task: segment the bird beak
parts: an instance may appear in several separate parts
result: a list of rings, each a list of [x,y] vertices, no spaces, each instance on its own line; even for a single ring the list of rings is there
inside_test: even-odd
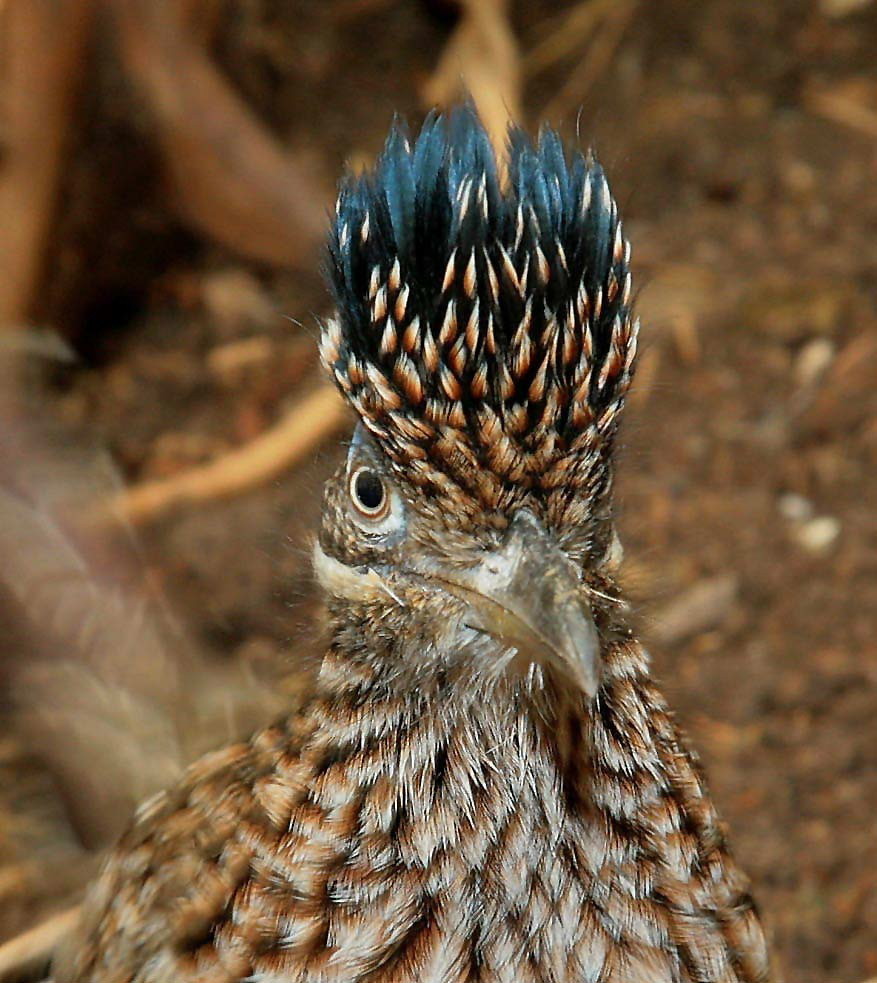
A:
[[[599,639],[590,606],[583,594],[577,570],[536,517],[529,510],[521,510],[513,518],[501,547],[487,555],[473,570],[442,576],[446,588],[469,605],[468,625],[516,649],[523,660],[559,670],[591,698],[596,694],[599,680]]]

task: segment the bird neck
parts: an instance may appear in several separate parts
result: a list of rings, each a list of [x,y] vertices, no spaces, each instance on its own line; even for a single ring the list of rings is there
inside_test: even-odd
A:
[[[490,940],[507,938],[510,911],[520,913],[522,953],[533,946],[530,925],[541,925],[538,966],[527,965],[527,979],[637,979],[765,982],[769,975],[763,938],[745,880],[727,851],[722,828],[694,760],[681,739],[667,707],[649,679],[646,653],[629,635],[608,643],[602,655],[602,682],[596,698],[589,701],[550,681],[537,693],[512,677],[476,687],[446,671],[420,677],[420,685],[363,657],[361,644],[344,645],[343,632],[325,659],[307,721],[302,760],[315,776],[315,804],[357,832],[347,846],[354,869],[360,861],[370,872],[372,891],[395,897],[396,885],[412,883],[427,901],[410,916],[416,921],[468,911],[477,899],[479,963],[500,978],[509,954],[490,949]],[[606,939],[615,939],[626,961],[624,971],[601,976],[594,964]],[[463,962],[477,942],[456,929],[439,933],[437,947]],[[582,939],[582,950],[569,956],[576,971],[551,964],[552,955],[567,953],[571,939]]]
[[[642,647],[629,637],[607,645],[602,657],[602,683],[597,697],[592,700],[564,680],[547,675],[536,681],[515,671],[497,675],[473,673],[471,663],[422,665],[415,671],[419,652],[385,652],[375,659],[374,640],[362,632],[339,632],[323,662],[317,686],[317,724],[329,743],[339,738],[345,746],[366,747],[392,734],[397,756],[395,778],[400,782],[423,779],[430,770],[445,768],[449,753],[464,757],[471,772],[511,793],[510,783],[529,781],[536,772],[548,776],[547,794],[556,796],[559,790],[575,808],[589,811],[614,794],[603,786],[617,777],[639,775],[653,785],[666,776],[661,728],[675,736],[674,726],[648,675],[648,657]],[[407,769],[416,756],[418,775]],[[500,661],[504,651],[499,647],[492,657]]]

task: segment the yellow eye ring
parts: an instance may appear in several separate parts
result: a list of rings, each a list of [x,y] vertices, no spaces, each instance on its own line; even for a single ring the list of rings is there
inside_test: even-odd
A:
[[[383,519],[390,513],[390,496],[380,475],[372,468],[364,466],[355,470],[350,476],[348,488],[351,501],[359,514],[368,519],[374,521]]]

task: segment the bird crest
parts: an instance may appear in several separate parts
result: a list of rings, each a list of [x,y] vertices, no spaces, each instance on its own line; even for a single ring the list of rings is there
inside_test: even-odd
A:
[[[329,247],[329,277],[338,312],[322,331],[321,356],[335,381],[394,466],[409,481],[453,502],[455,510],[501,510],[527,496],[540,500],[550,516],[608,485],[609,457],[621,407],[633,370],[638,324],[631,314],[630,252],[603,170],[592,156],[575,153],[568,160],[558,134],[545,127],[535,143],[519,130],[510,131],[508,174],[501,182],[490,141],[474,110],[466,106],[446,116],[430,114],[414,142],[397,121],[372,174],[346,179],[339,193]]]

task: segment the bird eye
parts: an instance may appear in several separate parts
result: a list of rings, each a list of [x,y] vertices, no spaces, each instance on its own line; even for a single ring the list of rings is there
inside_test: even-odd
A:
[[[382,479],[377,472],[370,468],[364,467],[354,471],[350,478],[349,490],[352,501],[357,510],[364,516],[372,520],[384,518],[388,514],[390,501]]]

